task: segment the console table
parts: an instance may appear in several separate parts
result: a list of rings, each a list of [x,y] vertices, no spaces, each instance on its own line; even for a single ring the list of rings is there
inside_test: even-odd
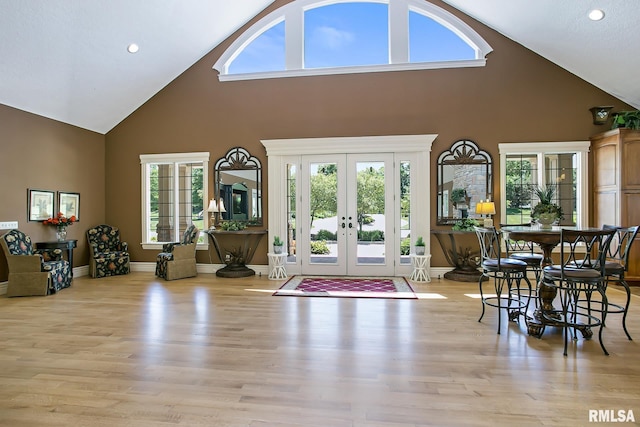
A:
[[[213,243],[214,248],[219,258],[226,266],[216,271],[216,276],[229,278],[246,277],[255,275],[255,271],[245,265],[251,261],[259,243],[262,238],[268,231],[262,230],[251,231],[247,230],[235,231],[208,230],[204,232],[209,236],[210,243]]]
[[[478,268],[480,261],[480,252],[478,239],[474,231],[434,230],[430,232],[435,235],[442,249],[448,263],[455,268],[444,274],[444,277],[450,280],[466,282],[478,282],[483,273]]]
[[[35,249],[57,249],[66,250],[67,254],[67,258],[71,269],[71,275],[73,278],[73,249],[77,247],[77,240],[66,240],[62,241],[57,241],[35,242]]]

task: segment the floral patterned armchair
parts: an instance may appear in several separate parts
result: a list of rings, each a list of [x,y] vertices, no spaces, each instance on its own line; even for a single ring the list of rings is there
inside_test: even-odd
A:
[[[164,278],[166,280],[172,280],[197,276],[195,252],[200,230],[192,224],[186,229],[180,242],[164,244],[162,252],[158,254],[156,266],[156,276]]]
[[[48,295],[70,286],[72,279],[71,267],[68,261],[63,259],[61,250],[34,249],[30,237],[17,229],[12,229],[0,237],[0,243],[5,253],[9,270],[7,292],[8,297],[20,296]]]
[[[92,277],[97,278],[116,275],[128,274],[130,271],[130,257],[128,251],[128,243],[120,241],[119,229],[105,224],[102,224],[90,229],[86,233],[90,252],[89,267],[89,272]]]

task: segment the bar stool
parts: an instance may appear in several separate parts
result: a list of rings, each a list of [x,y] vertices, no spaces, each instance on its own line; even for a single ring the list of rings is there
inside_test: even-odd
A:
[[[625,274],[628,269],[628,265],[630,250],[640,228],[639,226],[627,227],[627,228],[608,225],[603,225],[603,229],[608,230],[612,229],[616,231],[607,253],[604,272],[606,280],[605,286],[606,288],[611,281],[620,285],[626,290],[626,302],[624,306],[609,302],[607,309],[607,314],[623,313],[622,320],[623,329],[629,340],[632,340],[626,326],[626,319],[631,299],[631,292],[628,284],[625,279]]]
[[[485,313],[485,307],[490,306],[498,309],[498,334],[500,334],[501,318],[501,309],[506,309],[509,313],[510,320],[517,321],[520,315],[525,317],[532,294],[531,284],[527,277],[527,264],[519,260],[501,257],[500,237],[495,228],[474,227],[480,246],[482,274],[479,280],[479,288],[482,305],[482,313],[478,321],[481,321]],[[487,279],[493,279],[495,296],[485,296],[483,281]],[[506,284],[506,296],[503,293]],[[521,284],[524,279],[526,287]]]
[[[572,331],[573,340],[577,339],[575,331],[579,329],[585,339],[590,339],[592,335],[592,327],[599,327],[599,343],[605,355],[609,354],[602,341],[602,333],[607,313],[608,302],[606,294],[606,280],[604,266],[607,252],[615,230],[576,230],[562,229],[560,239],[560,254],[561,264],[548,266],[543,269],[543,280],[545,285],[556,289],[561,306],[561,310],[542,310],[542,316],[549,321],[559,321],[563,328],[564,336],[564,356],[567,356],[568,336]],[[600,301],[594,300],[592,296],[600,294]]]

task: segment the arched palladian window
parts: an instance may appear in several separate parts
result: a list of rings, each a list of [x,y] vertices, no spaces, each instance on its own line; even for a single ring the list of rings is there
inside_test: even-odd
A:
[[[226,50],[213,67],[220,72],[220,81],[300,76],[406,70],[485,66],[487,55],[493,50],[475,31],[461,20],[447,11],[424,0],[298,0],[279,8],[257,22],[245,32]]]

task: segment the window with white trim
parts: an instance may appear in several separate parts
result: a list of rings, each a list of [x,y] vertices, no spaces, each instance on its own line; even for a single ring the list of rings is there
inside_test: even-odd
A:
[[[208,193],[208,169],[209,153],[173,153],[171,154],[160,154],[140,155],[142,182],[142,229],[143,249],[155,249],[163,243],[180,241],[184,232],[189,225],[194,224],[201,230],[208,228],[208,219],[206,202]],[[204,239],[204,233],[200,233],[198,243],[206,243]]]
[[[300,0],[289,3],[267,15],[238,37],[212,67],[220,72],[220,81],[296,76],[405,70],[485,66],[487,56],[492,50],[489,44],[464,22],[449,12],[431,3],[420,0]]]
[[[501,224],[521,224],[531,222],[531,210],[538,202],[535,192],[536,188],[550,184],[556,187],[555,203],[562,208],[564,216],[559,225],[574,226],[588,226],[588,163],[589,141],[572,141],[570,142],[509,143],[499,143],[501,179]]]

